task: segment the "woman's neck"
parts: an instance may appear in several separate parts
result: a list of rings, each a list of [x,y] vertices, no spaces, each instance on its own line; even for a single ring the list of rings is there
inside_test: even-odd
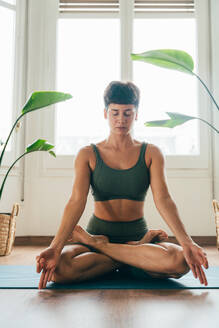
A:
[[[132,135],[118,135],[112,134],[105,140],[104,145],[113,149],[117,151],[124,151],[128,149],[126,148],[133,147],[131,146],[135,145],[135,140],[130,136]]]

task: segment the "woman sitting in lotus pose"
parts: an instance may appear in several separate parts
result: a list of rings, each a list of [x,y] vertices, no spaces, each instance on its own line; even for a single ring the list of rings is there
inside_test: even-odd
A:
[[[169,277],[178,278],[184,275],[191,269],[195,278],[199,278],[201,283],[207,285],[206,277],[202,265],[207,269],[208,265],[206,254],[188,235],[179,217],[177,208],[169,193],[165,178],[164,156],[159,148],[155,145],[133,139],[131,132],[138,115],[139,95],[139,89],[131,82],[112,81],[107,87],[104,93],[104,116],[110,126],[110,134],[106,139],[96,144],[92,144],[81,148],[76,157],[74,167],[75,176],[72,193],[65,207],[61,223],[57,233],[50,246],[36,257],[38,274],[42,271],[39,283],[39,288],[45,288],[48,281],[61,282],[80,282],[94,278],[115,270],[124,270],[129,271],[133,274],[149,275],[155,277],[165,278]],[[150,184],[154,201],[157,209],[176,237],[180,245],[165,241],[169,236],[162,230],[148,230],[146,221],[144,217],[144,200]],[[89,221],[85,231],[78,223],[85,207],[90,186],[95,200],[94,212]],[[73,244],[65,245],[67,240],[71,240]]]

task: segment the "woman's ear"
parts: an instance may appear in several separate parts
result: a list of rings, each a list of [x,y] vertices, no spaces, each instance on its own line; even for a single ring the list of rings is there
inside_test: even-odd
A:
[[[104,118],[107,119],[107,111],[105,107],[104,110]]]
[[[135,118],[136,121],[138,118],[138,111],[136,111]]]

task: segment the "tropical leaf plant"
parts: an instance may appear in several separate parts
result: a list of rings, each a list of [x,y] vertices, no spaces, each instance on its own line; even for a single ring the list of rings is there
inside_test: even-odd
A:
[[[0,200],[2,195],[4,186],[7,178],[12,168],[16,163],[16,162],[24,156],[33,152],[40,151],[48,151],[52,156],[56,157],[56,154],[50,149],[54,148],[54,145],[47,143],[47,141],[45,140],[39,139],[27,147],[24,153],[16,159],[12,165],[9,168],[3,180],[0,191]]]
[[[4,146],[0,156],[0,169],[2,164],[4,154],[9,140],[14,129],[20,125],[20,121],[23,116],[28,113],[48,106],[69,99],[73,97],[69,94],[53,91],[37,91],[32,93],[23,108],[19,117],[18,117],[13,125],[11,130],[7,138],[6,142],[0,140],[0,146]],[[27,146],[25,152],[15,160],[13,164],[10,166],[5,175],[2,183],[0,189],[0,201],[2,196],[4,186],[9,173],[18,160],[24,156],[33,152],[40,151],[46,151],[52,156],[56,157],[56,154],[51,150],[55,146],[42,139],[38,139],[31,144]]]
[[[163,68],[170,69],[196,76],[201,83],[204,87],[218,110],[219,110],[219,107],[213,96],[210,91],[206,85],[198,75],[194,73],[194,63],[192,57],[186,52],[181,50],[169,49],[161,49],[157,50],[152,50],[145,52],[137,54],[131,53],[131,60],[141,61],[158,66]],[[188,116],[181,113],[173,112],[166,112],[171,119],[165,120],[149,121],[144,123],[145,126],[152,127],[164,127],[173,128],[186,122],[193,119],[199,119],[207,124],[219,134],[219,130],[218,130],[208,122],[198,117]]]

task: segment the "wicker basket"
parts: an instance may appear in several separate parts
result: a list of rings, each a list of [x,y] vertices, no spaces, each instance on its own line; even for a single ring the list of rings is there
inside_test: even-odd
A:
[[[11,253],[15,238],[16,224],[16,218],[18,215],[20,208],[19,204],[15,203],[13,206],[12,211],[11,213],[0,213],[0,256],[5,256],[10,254]]]
[[[219,201],[215,200],[213,200],[213,206],[215,214],[215,218],[216,230],[216,245],[219,251]]]

